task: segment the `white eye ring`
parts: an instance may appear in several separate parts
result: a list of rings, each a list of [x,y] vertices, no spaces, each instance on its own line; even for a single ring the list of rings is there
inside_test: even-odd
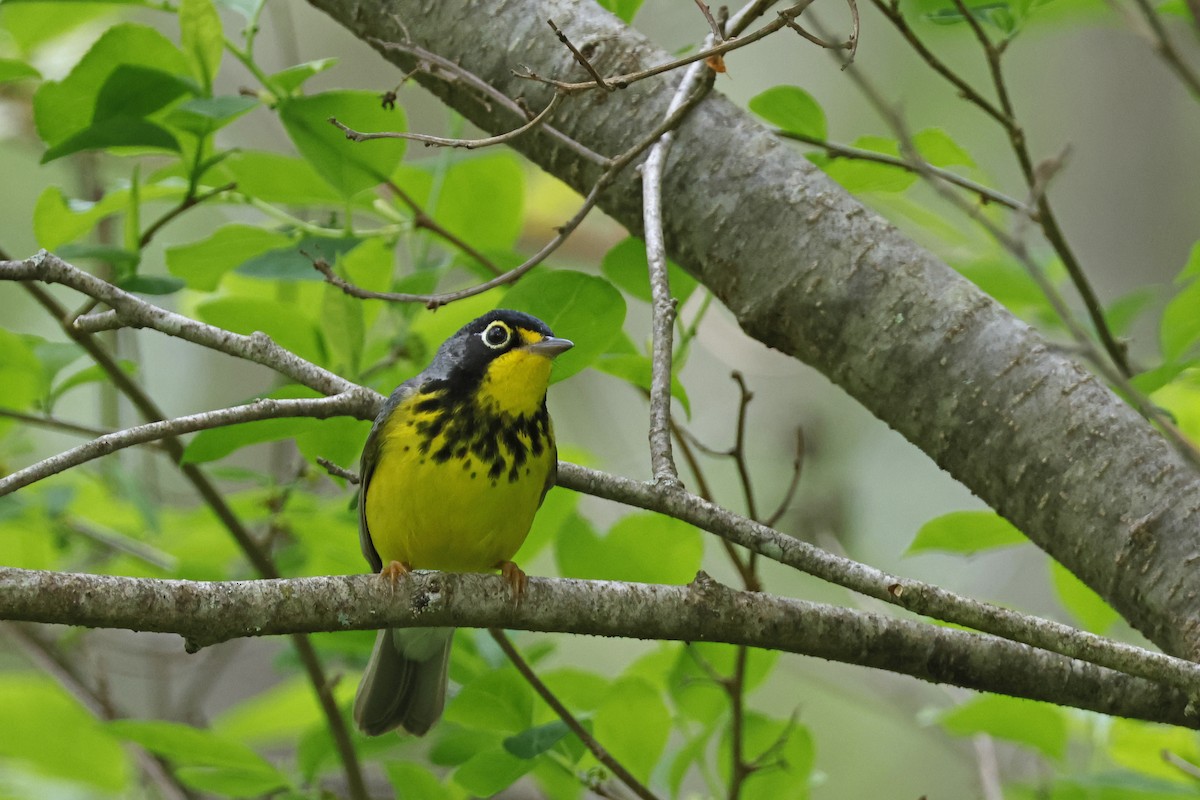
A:
[[[512,337],[512,331],[504,322],[498,321],[492,321],[480,335],[483,342],[486,346],[492,349],[500,349],[508,345]]]

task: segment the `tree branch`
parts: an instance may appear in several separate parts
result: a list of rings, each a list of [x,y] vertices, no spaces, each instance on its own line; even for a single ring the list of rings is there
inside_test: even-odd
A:
[[[1187,714],[1188,698],[1178,690],[991,636],[794,599],[734,591],[700,573],[688,587],[531,577],[521,603],[513,604],[507,582],[495,575],[416,572],[393,587],[369,575],[255,581],[199,582],[145,579],[0,568],[0,618],[7,619],[177,633],[185,638],[189,652],[238,637],[400,627],[487,627],[681,641],[715,641],[779,650],[892,671],[930,681],[1042,700],[1104,713],[1200,728],[1200,718]]]

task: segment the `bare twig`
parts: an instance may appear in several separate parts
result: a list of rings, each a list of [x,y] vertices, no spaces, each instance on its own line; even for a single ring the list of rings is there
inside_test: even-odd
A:
[[[658,800],[656,795],[643,784],[619,761],[608,752],[545,684],[515,647],[505,632],[498,628],[489,628],[489,633],[516,668],[535,691],[558,716],[563,723],[574,733],[599,762],[605,766],[638,797],[644,800]]]
[[[380,139],[401,139],[419,142],[427,146],[437,146],[472,150],[510,142],[542,125],[559,104],[565,95],[556,92],[544,109],[521,126],[505,133],[483,138],[473,139],[450,138],[410,132],[360,132],[352,129],[333,117],[329,118],[328,122],[343,131],[347,139],[356,142],[361,142]]]
[[[112,432],[108,430],[89,426],[47,415],[37,415],[6,408],[0,408],[0,417],[6,417],[37,426],[88,437],[100,437]]]
[[[1158,12],[1148,0],[1133,0],[1148,28],[1153,48],[1171,70],[1181,81],[1196,100],[1200,100],[1200,76],[1189,65],[1175,47],[1165,26]],[[1200,6],[1189,6],[1195,15]],[[1200,17],[1197,17],[1197,24],[1200,24]]]
[[[1161,751],[1161,756],[1164,761],[1178,770],[1184,775],[1195,781],[1200,781],[1200,767],[1169,750],[1165,749]]]
[[[725,40],[724,34],[720,25],[714,17],[708,5],[702,0],[695,0],[695,3],[709,25],[712,33],[712,39],[716,42],[721,42]]]
[[[144,248],[149,244],[160,229],[177,217],[191,208],[223,193],[235,190],[237,186],[236,182],[231,182],[198,194],[189,194],[176,206],[165,213],[151,224],[143,233],[139,240],[139,247]]]
[[[108,434],[0,478],[0,497],[50,476],[127,447],[213,428],[260,420],[293,417],[327,418],[333,416],[349,415],[367,419],[371,418],[369,411],[373,406],[374,392],[354,391],[321,398],[285,399],[259,399],[249,404],[199,413],[169,420],[155,422]]]
[[[614,87],[610,86],[591,63],[589,59],[580,52],[565,34],[558,27],[551,18],[546,21],[559,39],[569,50],[577,61],[592,78],[598,88],[607,91],[612,91]]]
[[[327,459],[319,456],[315,461],[331,475],[341,478],[354,485],[358,485],[360,482],[359,474],[338,465]]]
[[[426,230],[441,238],[474,260],[494,275],[498,275],[503,272],[493,261],[460,237],[445,228],[435,220],[403,189],[389,179],[385,184],[389,189],[402,203],[408,207],[413,216],[413,226]]]
[[[776,509],[763,522],[769,527],[774,527],[786,512],[791,505],[799,486],[802,474],[805,452],[805,437],[803,428],[798,427],[796,434],[796,452],[793,462],[792,478]]]

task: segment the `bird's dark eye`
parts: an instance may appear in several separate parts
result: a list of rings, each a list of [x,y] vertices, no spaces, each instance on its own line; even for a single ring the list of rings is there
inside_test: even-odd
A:
[[[499,321],[494,321],[488,325],[482,334],[483,342],[490,348],[495,349],[499,349],[507,345],[511,339],[512,333],[511,329],[504,323]]]

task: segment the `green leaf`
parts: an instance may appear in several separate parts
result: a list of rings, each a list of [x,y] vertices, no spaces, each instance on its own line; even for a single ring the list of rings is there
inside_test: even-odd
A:
[[[41,75],[38,70],[21,60],[6,58],[0,58],[0,83],[10,82],[29,79],[40,79]]]
[[[166,119],[171,125],[199,136],[207,136],[260,104],[256,99],[237,95],[225,95],[225,96],[198,98],[190,100],[171,110]]]
[[[1192,278],[1200,278],[1200,240],[1192,246],[1189,256],[1184,266],[1177,275],[1175,279],[1177,283],[1182,283],[1187,281]]]
[[[643,2],[643,0],[598,0],[600,5],[611,12],[627,24],[631,23],[633,19]]]
[[[513,755],[525,759],[531,759],[551,749],[561,740],[571,732],[570,728],[560,720],[556,720],[549,723],[531,728],[504,740],[504,748]]]
[[[1046,703],[998,695],[981,695],[947,711],[939,717],[939,723],[949,733],[960,736],[970,736],[982,733],[1030,747],[1053,759],[1060,759],[1065,755],[1068,737],[1067,720],[1062,709]]]
[[[302,676],[294,676],[242,701],[220,713],[213,721],[212,730],[225,739],[263,744],[275,744],[293,740],[296,732],[321,724],[325,718],[313,693],[311,683]]]
[[[113,735],[141,746],[152,753],[166,757],[178,765],[234,768],[252,771],[274,771],[273,767],[255,751],[243,744],[211,731],[179,723],[156,720],[137,720],[125,719],[108,722],[105,726]]]
[[[960,511],[946,514],[928,521],[920,529],[904,555],[911,555],[925,552],[936,551],[962,555],[971,555],[982,551],[1023,544],[1029,540],[1008,521],[991,511]]]
[[[224,48],[224,38],[220,20],[212,0],[182,0],[179,10],[182,49],[191,65],[192,73],[199,81],[206,94],[211,94],[212,86],[218,71]]]
[[[462,796],[444,783],[435,775],[423,766],[410,762],[386,762],[384,766],[384,770],[395,791],[396,800],[452,800]]]
[[[490,797],[508,787],[530,770],[534,765],[535,761],[519,758],[501,749],[482,751],[477,753],[455,771],[452,777],[455,783],[472,795],[482,797]]]
[[[708,762],[707,753],[710,733],[706,732],[688,740],[676,750],[670,764],[668,776],[668,784],[671,796],[676,797],[680,796],[680,789],[693,764]]]
[[[332,285],[325,285],[323,294],[321,315],[325,340],[329,351],[331,368],[340,374],[357,375],[360,368],[365,339],[365,330],[363,309],[365,304]]]
[[[266,202],[293,205],[328,204],[342,204],[342,198],[317,172],[309,162],[299,158],[260,151],[245,151],[235,153],[223,162],[222,167],[228,171],[232,180],[238,184],[239,191]]]
[[[121,280],[117,283],[118,287],[128,292],[149,295],[162,296],[172,294],[186,287],[186,283],[182,280],[166,276],[157,276],[136,274]]]
[[[430,212],[443,227],[482,251],[501,251],[511,249],[521,234],[523,219],[523,190],[524,176],[519,161],[510,153],[498,151],[457,161],[447,170],[436,205]]]
[[[295,65],[269,76],[269,85],[286,94],[292,93],[299,88],[311,77],[335,66],[338,62],[338,58],[324,58]]]
[[[215,0],[218,4],[239,14],[246,20],[253,20],[257,17],[259,10],[265,2],[265,0]]]
[[[515,733],[525,730],[530,726],[532,719],[532,689],[514,670],[505,669],[490,672],[462,687],[460,691],[447,705],[444,715],[445,720],[470,728]]]
[[[931,128],[920,131],[912,137],[915,148],[925,161],[934,166],[939,167],[959,166],[974,167],[975,163],[969,154],[955,142],[951,138],[945,131],[939,128]]]
[[[1132,290],[1107,306],[1104,311],[1104,316],[1112,333],[1118,337],[1130,336],[1132,326],[1143,313],[1161,296],[1157,288],[1148,286]]]
[[[196,313],[201,320],[222,328],[247,335],[260,331],[267,334],[278,344],[305,359],[318,363],[324,363],[324,345],[317,325],[294,305],[278,300],[237,296],[225,296],[203,301],[196,306]]]
[[[378,95],[360,91],[334,91],[315,95],[284,99],[279,106],[280,117],[289,136],[301,154],[321,176],[345,199],[386,181],[403,157],[405,142],[400,139],[384,139],[354,143],[328,121],[333,118],[361,132],[402,131],[405,125],[405,117],[401,109],[390,111],[381,108]]]
[[[1163,312],[1160,327],[1160,342],[1164,360],[1173,361],[1182,358],[1200,338],[1200,280],[1195,280],[1186,286],[1169,301]]]
[[[31,673],[8,671],[0,674],[0,708],[4,708],[4,724],[0,726],[0,760],[6,764],[5,771],[24,768],[57,781],[71,781],[104,793],[108,796],[127,796],[127,792],[136,790],[131,783],[134,772],[121,744],[83,707],[49,678]],[[81,796],[95,796],[93,792],[83,792]],[[70,795],[80,795],[78,787]]]
[[[602,273],[619,289],[640,300],[650,303],[652,296],[649,281],[649,270],[644,241],[635,237],[628,237],[613,247],[604,256],[601,266]],[[691,295],[698,282],[676,264],[668,260],[668,280],[672,297],[682,306]]]
[[[671,728],[670,714],[660,693],[645,680],[634,678],[623,678],[614,685],[596,711],[592,719],[595,738],[634,775],[644,781],[648,781],[664,750]]]
[[[227,797],[260,797],[288,786],[286,779],[279,771],[265,761],[263,766],[256,768],[189,766],[180,767],[174,771],[182,783],[194,789]]]
[[[167,248],[165,255],[167,268],[170,273],[184,280],[190,288],[205,291],[215,290],[224,274],[241,264],[265,252],[282,248],[289,242],[289,236],[260,227],[233,223],[220,228],[206,239],[184,245]]]
[[[967,262],[954,264],[955,268],[965,277],[1015,314],[1024,315],[1049,308],[1044,294],[1026,270],[1012,259],[1003,257],[984,257]]]
[[[626,516],[613,525],[604,537],[597,536],[585,519],[575,513],[563,528],[555,550],[560,573],[565,577],[683,585],[691,582],[699,568],[703,552],[703,539],[699,530],[683,522],[648,512],[637,512]]]
[[[50,146],[55,146],[89,127],[98,115],[102,119],[115,116],[99,105],[100,92],[114,72],[124,66],[134,66],[172,76],[185,75],[188,70],[185,58],[173,44],[152,28],[134,24],[119,24],[106,30],[63,81],[48,81],[40,86],[34,98],[34,117],[39,136]],[[110,90],[115,98],[121,95],[121,86],[113,85]]]
[[[1052,583],[1060,601],[1082,628],[1093,633],[1104,635],[1122,617],[1098,595],[1098,594],[1055,560],[1049,559]]]
[[[495,749],[500,745],[501,737],[492,731],[479,730],[461,727],[451,722],[438,725],[435,729],[436,740],[429,752],[429,759],[431,763],[441,766],[459,766],[471,758],[475,753],[488,749]],[[456,658],[461,648],[455,648],[454,653]]]
[[[22,410],[31,408],[41,399],[46,388],[46,381],[41,364],[34,352],[19,335],[0,328],[0,387],[3,387],[3,405],[11,409]]]
[[[263,279],[287,281],[295,280],[320,282],[325,279],[314,267],[310,257],[323,259],[331,264],[335,264],[340,256],[358,247],[364,241],[358,238],[346,237],[334,239],[321,237],[306,237],[296,242],[290,242],[283,247],[253,256],[237,267],[237,274]]]
[[[52,408],[61,397],[74,388],[92,383],[104,383],[110,380],[109,376],[106,370],[98,364],[93,364],[80,370],[69,376],[52,389],[49,399],[49,404]],[[118,361],[118,365],[122,371],[128,375],[135,375],[137,371],[137,364],[131,360],[123,359]]]
[[[124,116],[114,116],[94,124],[77,134],[47,149],[40,162],[45,164],[64,156],[78,152],[116,147],[144,147],[179,152],[180,147],[173,135],[163,127],[140,118]]]
[[[1166,762],[1162,757],[1163,751],[1168,751],[1194,764],[1200,764],[1200,747],[1194,732],[1172,726],[1114,718],[1108,729],[1107,755],[1115,763],[1142,775],[1179,781],[1183,777],[1177,767]],[[1194,795],[1194,782],[1188,782],[1193,788]]]
[[[745,715],[743,723],[743,749],[751,763],[762,758],[763,768],[749,776],[744,785],[743,797],[808,799],[809,795],[809,783],[815,760],[815,747],[810,733],[806,727],[786,720],[773,719],[751,711]],[[719,755],[719,773],[724,783],[728,783],[730,778],[730,733],[727,727],[717,748]]]
[[[824,112],[815,99],[805,90],[795,86],[782,85],[773,87],[757,95],[750,100],[748,106],[750,110],[771,124],[783,130],[816,139],[825,140],[827,136],[827,124]]]
[[[843,158],[832,158],[822,155],[811,155],[810,160],[822,167],[829,176],[851,192],[899,192],[905,190],[917,180],[917,175],[899,167],[859,159]],[[899,157],[899,148],[896,140],[869,136],[859,138],[852,143],[855,147],[892,156]]]
[[[557,382],[573,375],[590,365],[620,335],[626,312],[625,301],[619,291],[604,279],[574,271],[561,270],[557,271],[539,271],[525,277],[503,297],[508,307],[529,313],[543,320],[557,335],[571,339],[576,346],[556,359],[552,382]]]
[[[39,197],[34,210],[34,230],[39,246],[57,252],[63,244],[74,241],[90,231],[102,220],[114,214],[129,211],[131,193],[129,189],[110,191],[100,200],[96,202],[68,199],[59,187],[51,186],[45,189]],[[184,189],[183,184],[158,183],[140,186],[139,191],[142,202],[155,200],[176,199],[182,197]]]
[[[1194,441],[1200,441],[1200,371],[1193,367],[1181,373],[1168,383],[1157,390],[1151,396],[1151,401],[1165,409],[1173,416],[1176,425],[1186,436]],[[1194,365],[1198,362],[1190,362]]]

